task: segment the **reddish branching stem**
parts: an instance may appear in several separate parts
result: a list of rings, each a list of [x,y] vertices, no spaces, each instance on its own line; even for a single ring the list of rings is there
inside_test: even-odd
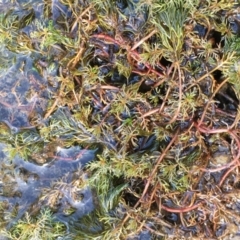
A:
[[[236,168],[240,166],[239,157],[240,159],[240,141],[238,136],[236,130],[228,129],[229,128],[210,129],[208,127],[197,124],[195,124],[195,126],[199,132],[204,133],[210,134],[223,133],[228,133],[234,140],[237,146],[238,151],[237,154],[231,162],[223,166],[215,168],[216,169],[203,169],[201,168],[202,171],[209,172],[216,172],[228,169],[223,176],[220,181],[218,185],[220,187],[221,187],[228,175]],[[227,168],[231,167],[230,168],[230,169]]]
[[[134,48],[132,49],[122,42],[118,40],[114,39],[114,38],[104,34],[94,34],[92,37],[94,38],[103,40],[106,44],[115,44],[119,45],[122,49],[126,49],[128,52],[127,54],[129,59],[129,57],[137,62],[140,62],[141,60],[140,54],[135,50],[134,49]],[[160,73],[151,67],[151,65],[147,62],[143,62],[144,66],[148,69],[148,71],[155,74],[159,77],[164,77],[164,74]]]
[[[172,208],[162,205],[161,204],[161,208],[168,212],[175,213],[183,213],[191,211],[199,207],[203,202],[203,201],[200,202],[194,205],[186,207]]]

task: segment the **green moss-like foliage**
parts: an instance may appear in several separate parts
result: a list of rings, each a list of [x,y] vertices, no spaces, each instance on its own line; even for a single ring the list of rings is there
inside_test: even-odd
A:
[[[7,150],[13,158],[17,153],[26,160],[32,159],[32,155],[45,152],[46,147],[52,144],[68,147],[75,145],[99,150],[96,160],[88,164],[84,170],[88,173],[87,183],[94,192],[96,208],[94,212],[73,224],[71,229],[74,239],[131,239],[146,233],[153,239],[161,239],[180,236],[213,238],[235,233],[231,232],[234,224],[228,213],[232,211],[225,203],[230,201],[234,210],[235,204],[233,194],[238,186],[239,151],[240,147],[239,130],[239,113],[238,109],[240,92],[239,69],[239,9],[235,1],[185,0],[162,1],[158,0],[137,1],[133,0],[98,0],[62,1],[44,1],[38,4],[27,1],[19,5],[14,1],[8,1],[9,10],[0,15],[0,41],[1,49],[0,68],[2,73],[8,69],[29,77],[30,68],[36,75],[41,76],[27,92],[26,99],[32,99],[27,127],[17,126],[5,120],[1,122],[0,140],[8,144]],[[26,221],[19,221],[7,235],[21,239],[33,239],[29,234],[38,234],[39,239],[55,239],[58,234],[58,223],[49,222],[52,215],[47,211],[33,220],[26,214]],[[18,64],[14,69],[10,67],[18,62],[20,54],[25,57],[22,65]],[[21,99],[16,104],[17,110],[22,111],[25,102]],[[226,202],[221,196],[226,192],[230,195]],[[18,98],[16,85],[10,90]],[[1,100],[4,109],[9,103]],[[0,94],[6,97],[4,87]],[[42,101],[42,110],[36,110]],[[49,232],[49,226],[53,227],[54,231]],[[44,84],[35,83],[41,80]]]

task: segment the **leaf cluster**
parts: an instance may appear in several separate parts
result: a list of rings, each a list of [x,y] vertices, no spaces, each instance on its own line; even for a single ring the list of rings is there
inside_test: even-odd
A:
[[[40,215],[35,219],[33,219],[27,212],[24,220],[20,220],[14,228],[13,228],[8,232],[1,232],[3,235],[11,239],[55,239],[63,236],[67,237],[66,234],[64,225],[60,223],[54,222],[54,220],[52,214],[47,208],[46,210],[42,210]]]
[[[234,22],[238,15],[234,13],[235,1],[185,0],[109,1],[92,0],[79,2],[62,0],[56,9],[51,8],[55,1],[45,1],[44,17],[40,20],[34,20],[31,9],[26,4],[24,13],[0,15],[0,41],[9,52],[28,55],[33,59],[31,67],[49,83],[41,93],[36,93],[40,100],[45,99],[48,105],[29,129],[11,128],[2,123],[0,134],[1,141],[6,141],[10,147],[6,150],[13,156],[18,153],[26,160],[31,158],[33,153],[41,153],[51,144],[67,147],[78,145],[88,148],[100,149],[96,159],[85,168],[89,175],[88,183],[96,195],[96,210],[74,223],[74,234],[81,239],[125,239],[137,236],[146,231],[157,237],[166,235],[178,225],[183,229],[189,227],[187,236],[198,235],[193,230],[202,209],[210,220],[211,204],[215,204],[213,200],[207,198],[199,211],[197,207],[203,196],[211,198],[213,182],[220,185],[214,188],[220,189],[223,180],[228,179],[226,184],[237,183],[237,177],[233,180],[226,175],[232,169],[234,177],[237,173],[239,140],[238,107],[240,91],[239,37],[232,33],[228,17],[231,15]],[[33,220],[29,214],[8,233],[10,237],[48,239],[62,235],[62,225],[54,223],[50,212],[44,211]],[[228,147],[221,146],[233,159],[229,169],[225,168],[224,172],[212,170],[214,154],[210,135],[219,136]],[[211,224],[213,231],[218,226],[213,219]],[[212,171],[208,181],[205,172]],[[21,65],[17,70],[27,73]],[[203,226],[199,226],[202,235],[205,230]],[[179,220],[175,221],[170,217],[176,215]],[[200,161],[207,156],[205,164]],[[30,29],[23,34],[26,26]],[[52,87],[52,79],[57,85]],[[189,196],[194,196],[193,200],[189,201]],[[205,226],[209,222],[202,220]],[[55,17],[56,10],[60,17]],[[50,233],[49,228],[55,229]]]

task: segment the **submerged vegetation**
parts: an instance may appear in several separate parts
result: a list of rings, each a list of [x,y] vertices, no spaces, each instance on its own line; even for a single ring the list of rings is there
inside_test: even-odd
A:
[[[240,113],[239,108],[240,86],[240,5],[233,0],[226,1],[222,0],[75,0],[30,1],[5,0],[0,2],[0,142],[0,235],[10,239],[170,239],[230,238],[240,234],[239,199],[240,181],[239,177],[240,157]]]

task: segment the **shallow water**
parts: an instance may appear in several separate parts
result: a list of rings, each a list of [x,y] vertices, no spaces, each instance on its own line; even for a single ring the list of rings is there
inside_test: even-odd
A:
[[[55,213],[54,215],[58,221],[64,222],[68,227],[68,222],[73,219],[76,220],[86,214],[90,213],[94,208],[93,198],[90,189],[82,187],[74,182],[81,179],[83,182],[86,177],[81,170],[84,165],[95,158],[95,150],[80,149],[80,147],[72,147],[68,149],[61,148],[55,159],[41,166],[30,162],[26,162],[18,156],[13,159],[12,163],[9,162],[8,157],[4,152],[5,145],[1,143],[0,160],[1,177],[0,175],[1,189],[0,200],[7,203],[8,209],[4,212],[2,217],[8,229],[10,227],[16,223],[27,212],[38,212],[42,207],[47,206],[53,209],[54,208]],[[5,217],[14,212],[14,216],[8,219],[4,219]],[[68,208],[72,208],[70,215],[66,213]],[[53,207],[57,204],[57,208]]]
[[[53,211],[55,220],[64,223],[68,230],[73,222],[94,210],[93,196],[90,188],[84,187],[84,183],[87,177],[83,170],[85,165],[96,158],[97,147],[86,148],[77,144],[71,147],[62,144],[69,134],[55,136],[53,143],[46,142],[39,131],[48,127],[53,118],[46,115],[49,106],[49,102],[59,89],[59,64],[60,54],[55,50],[46,54],[41,47],[41,43],[37,42],[32,45],[33,49],[22,49],[21,40],[16,44],[16,49],[10,49],[4,38],[0,42],[0,126],[1,130],[0,137],[0,229],[10,229],[18,220],[23,218],[26,212],[33,216],[38,214],[41,209],[48,207]],[[4,22],[3,14],[13,14],[13,19],[17,17],[19,24],[11,36],[18,37],[30,36],[40,26],[47,27],[50,19],[45,19],[44,10],[44,1],[31,1],[0,1],[0,20]],[[50,7],[53,23],[63,14],[70,15],[69,10],[57,0],[54,0]],[[22,148],[22,144],[29,144],[29,149],[20,157],[17,147]],[[28,16],[32,21],[24,25],[24,20]],[[70,111],[67,107],[65,112]],[[58,120],[62,120],[61,115]],[[57,118],[58,113],[54,116]]]

